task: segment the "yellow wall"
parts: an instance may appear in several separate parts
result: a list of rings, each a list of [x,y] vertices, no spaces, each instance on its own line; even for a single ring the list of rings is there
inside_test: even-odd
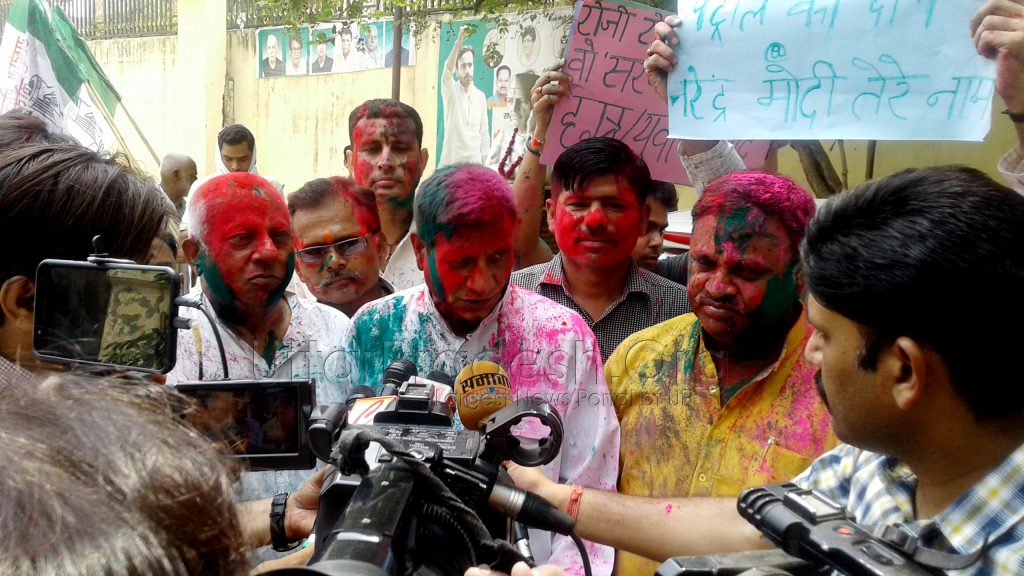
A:
[[[878,177],[893,173],[906,168],[947,164],[960,164],[974,167],[987,173],[1002,182],[996,166],[1001,156],[1016,143],[1016,135],[1011,123],[1001,112],[1005,107],[997,97],[993,103],[992,128],[984,142],[913,142],[901,141],[879,142],[876,147],[874,175]],[[848,165],[848,183],[851,188],[865,181],[867,141],[847,141],[845,145]],[[806,184],[797,154],[792,148],[786,147],[779,154],[779,171],[798,179],[802,184]],[[829,153],[837,172],[841,172],[840,150],[836,147]],[[827,151],[834,141],[822,141]]]
[[[184,144],[178,137],[180,133],[176,128],[181,110],[173,105],[178,96],[175,80],[177,57],[177,38],[173,36],[88,41],[89,47],[121,96],[125,105],[158,155],[181,148]]]
[[[201,174],[213,171],[214,140],[220,123],[241,122],[256,134],[260,173],[278,178],[290,192],[311,178],[345,174],[343,148],[349,142],[347,120],[352,108],[368,98],[391,96],[391,70],[377,70],[315,76],[257,79],[256,30],[226,31],[223,68],[219,68],[216,46],[204,46],[192,32],[187,43],[172,37],[119,39],[88,42],[95,55],[123,97],[125,106],[137,121],[159,156],[175,151],[192,155],[199,164]],[[995,166],[1000,156],[1016,141],[1010,122],[997,112],[1004,108],[998,99],[994,104],[993,129],[984,143],[926,142],[880,142],[877,149],[875,175],[882,176],[906,167],[951,163],[969,164],[998,177]],[[438,35],[427,32],[418,40],[417,66],[402,68],[402,100],[418,109],[424,122],[424,146],[433,152],[436,144]],[[850,186],[863,182],[867,143],[860,141],[847,142]],[[787,147],[780,154],[780,171],[804,182],[796,153]],[[223,19],[204,23],[206,36],[217,36],[212,27],[223,29]],[[696,198],[690,190],[680,193],[680,207],[689,207]],[[836,169],[840,169],[838,149],[831,152]],[[198,96],[204,98],[206,110],[199,110]],[[225,74],[222,88],[215,80]],[[195,13],[208,13],[205,5]],[[183,4],[202,0],[181,0]]]

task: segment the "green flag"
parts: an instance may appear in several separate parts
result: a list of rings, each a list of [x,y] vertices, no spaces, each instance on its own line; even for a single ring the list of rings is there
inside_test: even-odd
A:
[[[15,109],[23,109],[46,120],[54,128],[73,137],[85,146],[100,152],[120,151],[129,155],[140,168],[153,170],[156,159],[145,139],[127,116],[118,93],[62,10],[42,0],[16,0],[11,7],[0,47],[0,64],[8,70],[0,82],[0,114]],[[126,130],[119,129],[119,124],[129,125]]]

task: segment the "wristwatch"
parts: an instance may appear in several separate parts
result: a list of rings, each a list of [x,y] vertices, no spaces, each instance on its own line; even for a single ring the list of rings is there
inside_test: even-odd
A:
[[[291,550],[297,547],[302,541],[302,539],[292,542],[288,542],[284,524],[286,506],[289,493],[285,492],[277,494],[273,498],[269,515],[270,523],[270,531],[272,547],[276,551],[283,552]]]

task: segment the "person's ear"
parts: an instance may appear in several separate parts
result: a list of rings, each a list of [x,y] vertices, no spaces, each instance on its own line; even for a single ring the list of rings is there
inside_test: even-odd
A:
[[[422,271],[427,269],[427,246],[419,236],[415,233],[410,233],[410,239],[413,245],[413,248],[418,268]]]
[[[349,149],[344,151],[344,165],[349,173],[350,176],[353,175],[353,150]]]
[[[429,151],[425,148],[420,149],[420,161],[419,165],[421,174],[425,169],[427,165],[429,158]]]
[[[902,411],[911,410],[922,401],[928,388],[929,378],[934,378],[933,367],[929,365],[929,351],[914,340],[908,337],[898,337],[890,349],[890,353],[884,354],[879,360],[880,375],[887,379],[882,380],[890,386],[895,404]]]
[[[638,233],[638,237],[644,236],[647,232],[647,228],[652,208],[650,202],[645,202],[641,208],[641,216]]]
[[[377,233],[373,235],[376,245],[376,249],[381,269],[383,269],[388,260],[388,256],[389,248],[386,239],[382,233]]]
[[[182,242],[182,250],[185,256],[187,263],[192,266],[197,276],[201,276],[203,272],[198,260],[201,247],[199,243],[195,238],[189,237]]]
[[[556,229],[556,217],[557,199],[553,197],[545,200],[545,208],[547,216],[547,227],[553,234]]]
[[[31,328],[34,316],[34,296],[35,292],[33,283],[27,276],[15,276],[5,281],[0,287],[0,310],[3,314],[4,324],[11,323],[17,325]]]

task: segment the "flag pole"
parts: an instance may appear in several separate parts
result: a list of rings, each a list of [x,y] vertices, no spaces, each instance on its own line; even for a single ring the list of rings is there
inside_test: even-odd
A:
[[[100,110],[111,129],[122,151],[129,156],[137,166],[139,163],[126,143],[117,125],[102,103],[91,82],[85,82],[84,85],[88,91],[94,102],[99,102],[95,109]],[[160,162],[155,152],[152,147],[128,112],[122,101],[119,102],[139,137],[145,145],[153,160],[153,165],[159,168]]]

